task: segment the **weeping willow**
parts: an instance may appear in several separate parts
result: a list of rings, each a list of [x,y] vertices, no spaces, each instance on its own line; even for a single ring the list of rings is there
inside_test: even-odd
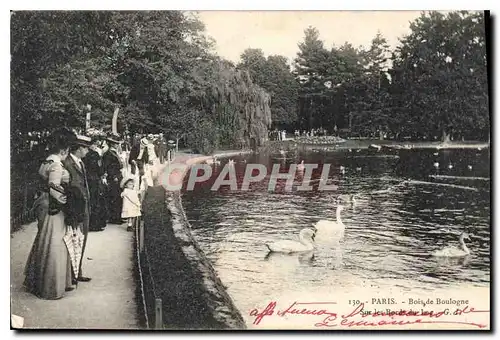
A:
[[[199,131],[196,135],[197,143],[197,149],[204,152],[209,152],[219,147],[226,148],[230,147],[243,148],[262,145],[268,139],[268,129],[271,124],[270,95],[261,88],[253,83],[247,71],[239,70],[223,62],[219,62],[215,65],[215,71],[209,82],[202,101],[203,112],[195,127]]]

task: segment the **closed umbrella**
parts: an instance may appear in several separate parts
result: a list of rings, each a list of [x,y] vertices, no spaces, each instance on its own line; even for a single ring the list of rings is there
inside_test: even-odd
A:
[[[72,267],[75,278],[78,278],[80,263],[82,259],[82,252],[84,239],[84,235],[79,228],[70,226],[68,226],[66,233],[63,239],[65,243],[69,254]]]

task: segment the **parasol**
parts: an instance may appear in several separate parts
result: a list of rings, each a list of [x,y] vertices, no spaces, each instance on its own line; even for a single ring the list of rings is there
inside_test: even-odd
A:
[[[75,279],[78,278],[80,263],[82,259],[82,251],[84,239],[84,236],[80,229],[81,228],[74,228],[68,225],[66,233],[63,239],[67,247]]]

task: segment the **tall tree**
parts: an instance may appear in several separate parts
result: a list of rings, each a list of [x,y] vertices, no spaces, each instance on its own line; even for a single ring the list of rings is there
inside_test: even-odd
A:
[[[92,106],[92,123],[105,128],[110,125],[113,108],[120,107],[119,131],[123,132],[127,126],[131,132],[164,132],[173,137],[185,136],[187,141],[205,151],[219,145],[233,145],[236,138],[242,136],[241,146],[249,145],[252,138],[258,144],[265,140],[270,117],[268,95],[246,77],[242,75],[229,63],[214,56],[212,52],[213,41],[206,38],[202,22],[193,14],[176,11],[118,12],[25,12],[13,15],[12,40],[12,101],[13,131],[24,130],[26,125],[37,130],[65,125],[84,130],[84,110],[88,103]],[[227,121],[237,122],[223,131],[220,127]],[[226,112],[222,123],[217,114],[222,108]],[[206,138],[205,131],[214,132],[213,138]],[[226,89],[228,82],[233,89]]]
[[[313,27],[308,27],[304,32],[305,36],[304,41],[298,44],[299,51],[295,60],[295,69],[294,73],[301,86],[299,92],[299,118],[302,126],[310,129],[318,125],[318,118],[321,114],[321,104],[324,99],[326,89],[331,85],[325,77],[327,71],[329,66],[330,58],[329,51],[324,48],[324,44],[319,37],[319,31]]]
[[[296,110],[298,97],[298,84],[291,72],[287,58],[279,55],[271,55],[266,59],[261,49],[249,49],[244,50],[241,56],[241,61],[237,67],[248,71],[253,81],[268,92],[271,97],[271,108],[272,120],[275,126],[282,128],[290,128],[295,127],[297,116]]]
[[[406,103],[404,109],[409,113],[404,115],[414,122],[418,122],[422,135],[427,131],[432,135],[441,135],[443,141],[449,140],[451,132],[457,136],[485,134],[489,128],[488,113],[488,96],[486,66],[486,51],[484,17],[482,13],[461,11],[444,14],[436,12],[424,13],[411,24],[411,33],[402,39],[401,45],[397,50],[394,62],[396,86],[402,87],[402,102]]]

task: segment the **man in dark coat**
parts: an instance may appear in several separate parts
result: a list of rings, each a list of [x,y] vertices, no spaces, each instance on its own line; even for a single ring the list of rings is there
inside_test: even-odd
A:
[[[83,262],[89,228],[90,204],[90,196],[87,178],[87,172],[84,164],[82,160],[88,152],[91,141],[90,137],[79,135],[74,143],[70,148],[70,154],[63,162],[64,166],[68,171],[70,175],[70,180],[69,185],[72,190],[78,190],[82,198],[81,203],[85,206],[73,207],[76,211],[83,211],[83,222],[79,223],[79,225],[84,235],[84,240],[82,248],[82,259],[80,262],[78,278],[74,278],[78,281],[86,282],[91,280],[91,278],[83,276],[82,266]]]
[[[158,138],[155,141],[155,151],[159,158],[161,164],[162,163],[163,164],[165,162],[167,154],[167,142],[163,134],[164,133],[160,133]]]
[[[89,187],[90,199],[90,207],[91,209],[89,231],[102,231],[106,226],[107,215],[106,212],[106,187],[104,183],[104,171],[101,156],[98,151],[98,146],[99,140],[95,139],[92,144],[88,153],[83,159],[87,172],[87,179]]]
[[[145,173],[144,165],[148,163],[149,161],[148,149],[147,147],[149,143],[148,139],[144,136],[139,142],[132,146],[129,156],[129,163],[131,166],[131,171],[134,175],[136,170],[135,166],[136,164],[139,171],[140,179]],[[139,185],[140,187],[140,182]]]
[[[118,136],[112,135],[106,139],[109,145],[109,150],[104,153],[102,161],[103,165],[104,175],[105,175],[108,187],[107,189],[108,213],[109,222],[115,224],[122,224],[121,211],[122,213],[122,202],[120,184],[123,177],[121,171],[124,165],[118,153],[117,149],[121,141]]]

